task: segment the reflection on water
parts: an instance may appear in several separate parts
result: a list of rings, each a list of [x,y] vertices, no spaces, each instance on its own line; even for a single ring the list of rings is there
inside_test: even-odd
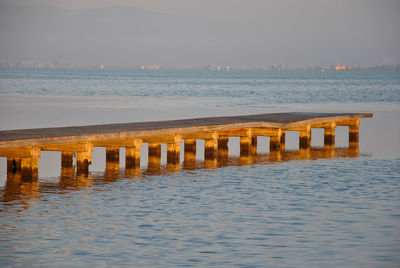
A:
[[[39,199],[42,192],[51,193],[64,193],[67,191],[71,191],[90,188],[94,185],[105,184],[115,182],[122,179],[131,179],[134,181],[139,178],[144,178],[152,176],[167,175],[172,172],[178,172],[182,170],[195,170],[202,169],[210,171],[219,168],[231,166],[260,165],[276,164],[283,162],[298,160],[333,159],[333,158],[358,157],[359,153],[358,147],[354,148],[337,148],[328,146],[320,148],[306,148],[295,151],[272,151],[268,154],[260,155],[243,155],[235,157],[229,157],[227,151],[221,150],[216,158],[207,158],[203,160],[196,160],[196,153],[192,151],[186,151],[184,159],[182,163],[176,162],[161,164],[161,148],[150,149],[147,168],[141,168],[139,167],[120,169],[118,158],[111,158],[107,159],[104,172],[97,172],[85,174],[80,174],[76,172],[76,166],[62,165],[61,173],[58,179],[48,180],[44,182],[37,179],[26,179],[19,173],[8,172],[8,179],[3,191],[2,202],[16,201],[20,201],[20,204],[28,206],[25,199]]]

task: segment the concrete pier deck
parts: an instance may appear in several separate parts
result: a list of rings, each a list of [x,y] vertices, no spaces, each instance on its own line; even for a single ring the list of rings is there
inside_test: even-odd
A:
[[[185,163],[196,161],[196,140],[204,140],[204,160],[211,165],[228,156],[228,137],[240,137],[240,155],[244,157],[257,155],[257,136],[269,136],[269,150],[274,159],[280,159],[285,151],[285,132],[290,131],[299,131],[299,152],[303,158],[310,155],[311,141],[311,128],[324,128],[324,150],[331,155],[335,155],[335,126],[349,126],[349,148],[353,155],[357,155],[359,144],[359,130],[360,118],[372,117],[371,113],[276,113],[274,114],[264,114],[240,116],[214,117],[164,121],[98,125],[51,128],[44,128],[0,131],[0,157],[7,157],[7,175],[10,180],[20,179],[31,180],[37,179],[40,151],[61,151],[61,165],[64,170],[72,170],[81,176],[89,173],[89,169],[93,147],[106,147],[106,169],[115,170],[119,169],[120,148],[125,148],[125,166],[126,170],[140,168],[140,150],[143,143],[148,143],[148,165],[158,169],[161,157],[161,144],[167,144],[167,164],[175,168],[180,166],[180,160],[181,142],[184,147]]]
[[[10,148],[23,146],[46,145],[51,144],[80,142],[102,140],[132,138],[146,136],[155,136],[210,131],[222,131],[247,128],[293,129],[297,127],[309,124],[316,124],[326,122],[333,122],[372,117],[371,113],[273,113],[271,114],[263,114],[239,116],[213,117],[178,120],[145,122],[112,124],[66,127],[29,129],[0,131],[0,148]]]

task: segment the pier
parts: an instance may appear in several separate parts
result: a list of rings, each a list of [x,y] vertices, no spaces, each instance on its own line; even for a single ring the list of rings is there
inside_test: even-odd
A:
[[[160,169],[161,157],[161,144],[167,144],[167,167],[170,171],[177,170],[182,166],[180,157],[182,146],[184,153],[183,167],[190,167],[196,160],[196,140],[204,140],[204,166],[209,167],[222,166],[228,157],[228,137],[240,137],[240,159],[250,159],[257,156],[257,136],[269,136],[269,158],[278,161],[285,157],[312,158],[311,141],[311,128],[324,128],[324,145],[323,152],[318,151],[318,155],[329,156],[334,156],[339,152],[335,148],[335,130],[337,126],[349,126],[349,147],[343,155],[357,155],[359,146],[359,132],[360,118],[372,117],[371,113],[276,113],[241,116],[213,117],[177,120],[68,127],[31,129],[0,131],[0,157],[7,157],[7,181],[38,181],[38,174],[39,160],[41,151],[61,151],[61,173],[72,174],[77,177],[89,177],[89,168],[92,161],[93,147],[106,147],[106,170],[119,170],[120,148],[125,148],[125,174],[137,174],[140,169],[140,156],[141,148],[144,143],[148,143],[148,169],[156,171]],[[299,150],[295,155],[285,152],[285,137],[287,131],[297,131],[299,135]]]

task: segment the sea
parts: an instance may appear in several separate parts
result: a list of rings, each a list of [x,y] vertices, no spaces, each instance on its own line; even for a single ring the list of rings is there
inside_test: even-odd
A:
[[[0,267],[400,267],[400,71],[324,71],[174,70],[0,68],[0,130],[154,121],[202,117],[284,112],[338,112],[373,113],[373,117],[361,119],[359,150],[348,150],[348,130],[345,126],[336,128],[336,149],[327,155],[323,149],[323,130],[312,129],[312,146],[310,155],[304,156],[299,151],[297,132],[286,132],[286,150],[281,157],[273,157],[268,148],[268,138],[259,137],[256,157],[240,157],[238,138],[229,138],[229,155],[227,159],[210,163],[203,159],[204,142],[198,139],[196,160],[187,164],[181,151],[181,162],[171,168],[166,162],[166,145],[162,147],[161,163],[148,163],[146,143],[142,147],[141,167],[133,173],[125,171],[124,148],[120,153],[120,167],[111,171],[105,164],[105,149],[95,147],[88,177],[62,173],[60,152],[41,152],[38,181],[24,183],[11,187],[7,185],[6,158],[0,158]]]

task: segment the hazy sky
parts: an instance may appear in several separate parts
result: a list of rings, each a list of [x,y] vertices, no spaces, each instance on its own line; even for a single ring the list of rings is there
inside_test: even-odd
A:
[[[0,60],[24,59],[49,61],[53,60],[75,62],[81,64],[100,63],[119,65],[117,64],[208,65],[225,64],[229,65],[266,66],[273,64],[304,65],[333,65],[341,63],[352,65],[400,64],[400,0],[200,0],[19,0],[0,0],[0,3],[24,6],[25,10],[0,10],[0,49]],[[38,11],[34,6],[48,4],[62,8],[55,10],[40,7]],[[133,9],[109,9],[116,6],[129,6]],[[83,13],[96,8],[102,9],[95,12]],[[144,13],[143,9],[157,13]],[[50,29],[49,24],[60,29]],[[166,17],[162,13],[172,15]]]

